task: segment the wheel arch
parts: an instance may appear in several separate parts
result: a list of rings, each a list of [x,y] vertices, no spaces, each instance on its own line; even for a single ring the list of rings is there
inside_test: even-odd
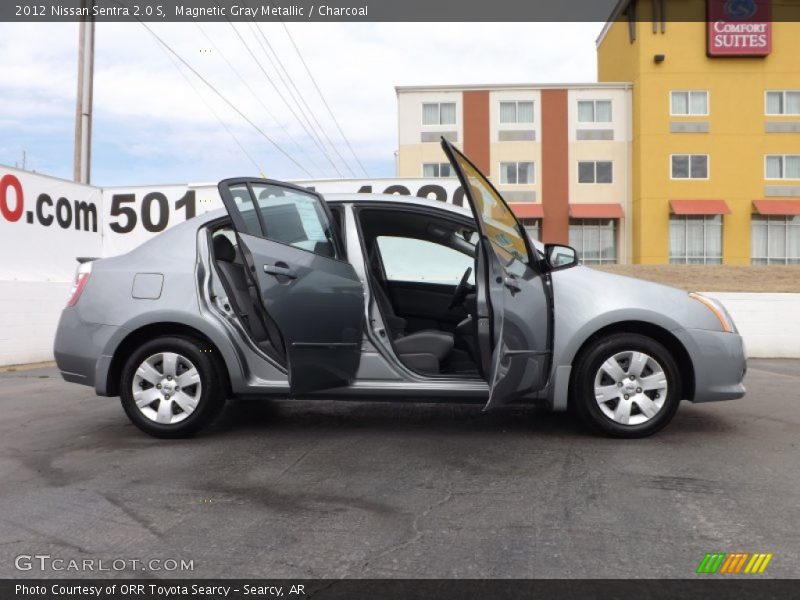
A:
[[[653,323],[632,320],[615,322],[604,326],[594,332],[583,341],[570,362],[574,366],[581,359],[582,355],[590,345],[597,340],[614,334],[623,333],[637,334],[652,338],[662,344],[671,354],[677,363],[681,377],[681,399],[693,399],[695,391],[695,376],[694,367],[689,352],[680,340],[668,330]],[[572,368],[570,373],[569,388],[571,392],[577,369]]]
[[[125,362],[138,347],[149,340],[166,336],[174,336],[194,339],[206,346],[212,356],[225,389],[230,393],[231,387],[231,360],[235,360],[235,365],[238,370],[238,361],[233,357],[225,356],[222,345],[215,342],[209,335],[197,328],[187,324],[171,321],[159,321],[145,324],[131,330],[117,343],[108,360],[106,373],[95,380],[99,384],[104,384],[104,389],[98,389],[99,394],[107,396],[118,396],[120,379]]]

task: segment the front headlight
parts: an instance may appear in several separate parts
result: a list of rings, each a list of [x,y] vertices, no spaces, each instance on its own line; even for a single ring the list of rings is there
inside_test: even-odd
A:
[[[736,332],[736,329],[732,319],[727,311],[724,307],[718,300],[704,296],[701,294],[693,292],[694,293],[689,293],[689,297],[700,302],[705,306],[716,316],[725,332]]]

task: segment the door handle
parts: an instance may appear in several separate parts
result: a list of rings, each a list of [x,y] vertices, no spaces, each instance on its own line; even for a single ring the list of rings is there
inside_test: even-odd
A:
[[[515,277],[507,276],[504,279],[504,285],[509,289],[515,292],[519,292],[521,289]]]
[[[296,279],[296,276],[292,270],[287,266],[282,266],[278,264],[274,265],[269,265],[265,264],[263,267],[264,272],[269,274],[286,277],[292,279]]]

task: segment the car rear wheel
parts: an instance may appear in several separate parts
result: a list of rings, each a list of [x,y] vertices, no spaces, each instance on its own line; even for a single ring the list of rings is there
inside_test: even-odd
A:
[[[165,336],[150,341],[144,344],[131,355],[123,368],[120,388],[122,405],[130,420],[141,430],[156,437],[168,438],[185,437],[192,435],[210,423],[219,413],[225,401],[225,389],[215,357],[204,344],[189,338]]]
[[[584,421],[608,435],[616,437],[633,438],[651,435],[667,425],[674,415],[680,402],[682,392],[680,376],[676,362],[668,350],[654,339],[638,334],[615,334],[592,342],[581,354],[576,363],[571,389],[570,402]]]

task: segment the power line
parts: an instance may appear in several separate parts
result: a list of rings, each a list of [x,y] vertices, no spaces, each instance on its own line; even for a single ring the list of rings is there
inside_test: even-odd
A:
[[[257,162],[233,132],[214,109],[209,102],[205,99],[186,74],[181,70],[179,65],[172,56],[167,53],[162,46],[162,50],[169,59],[175,68],[200,99],[214,116],[220,124],[233,139],[237,145],[254,166],[259,174],[264,178],[264,173]]]
[[[293,108],[286,99],[262,65],[255,54],[236,28],[229,20],[228,22],[234,32],[244,46],[275,91],[307,134],[314,142],[339,176],[343,177],[335,163],[320,142],[308,128]]]
[[[298,56],[322,101],[338,130],[356,161],[366,176],[369,177],[367,171],[355,152],[323,94],[304,58],[299,48],[295,42],[285,22],[281,21],[283,27]]]
[[[244,119],[274,147],[307,175],[313,177],[309,171],[257,125],[249,118],[235,105],[220,92],[205,78],[174,50],[143,21],[139,20],[143,27],[163,46],[220,98]]]
[[[286,87],[298,103],[301,102],[328,143],[338,158],[346,167],[353,177],[357,176],[355,172],[339,151],[316,116],[313,110],[306,101],[304,96],[298,88],[291,75],[287,70],[277,53],[267,38],[258,22],[254,21],[249,25],[255,28],[268,47],[277,62],[280,69],[275,67],[275,63],[271,61]],[[288,85],[281,74],[281,69],[288,80]]]
[[[313,158],[307,153],[303,147],[291,134],[281,122],[268,107],[257,93],[253,89],[246,79],[229,59],[224,54],[204,29],[196,22],[194,24],[223,60],[228,67],[237,77],[276,125],[280,128],[285,135],[302,155],[312,164],[315,169],[319,169],[319,166]]]

